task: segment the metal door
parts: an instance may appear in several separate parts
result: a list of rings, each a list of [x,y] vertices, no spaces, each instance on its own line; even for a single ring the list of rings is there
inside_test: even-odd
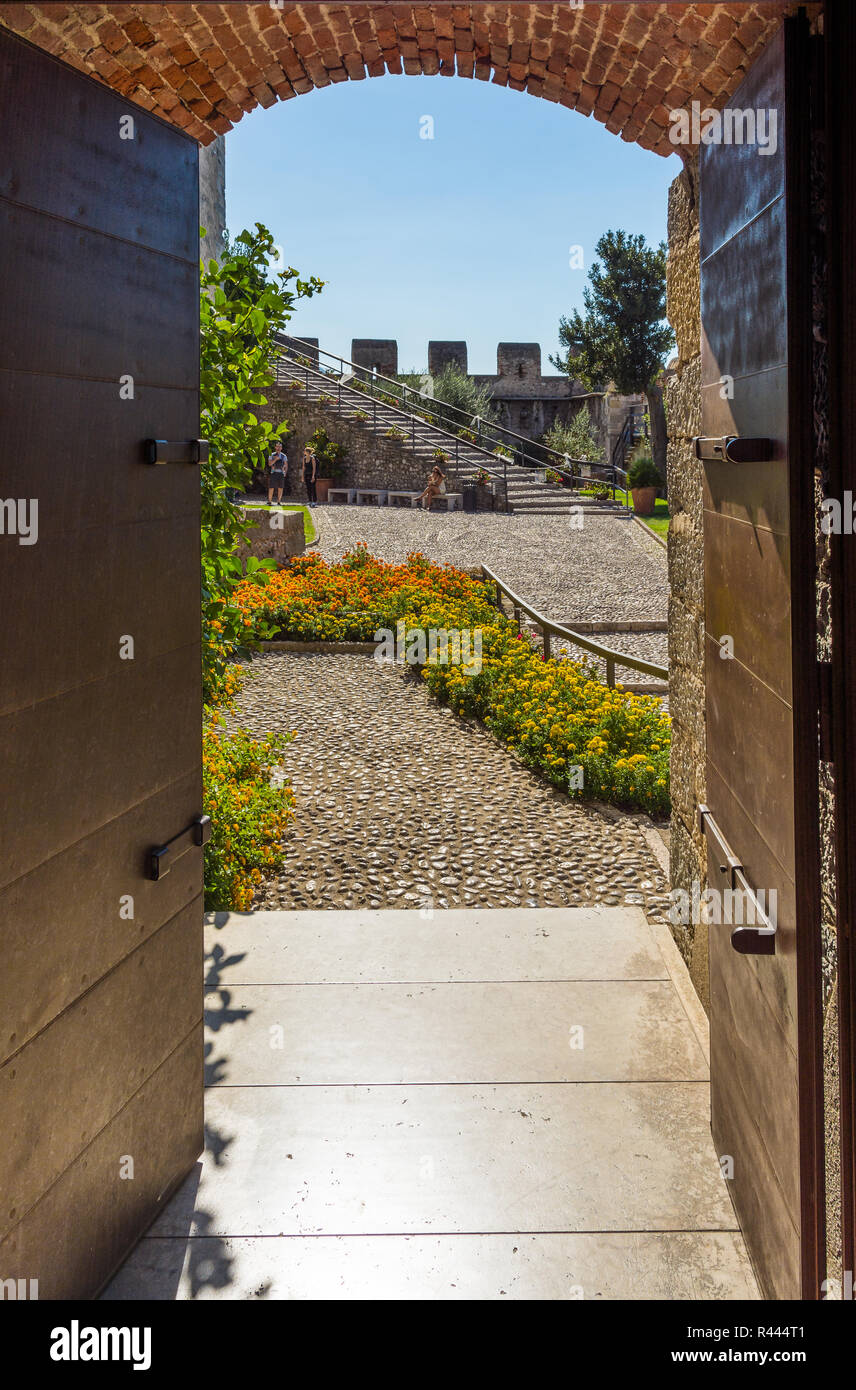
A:
[[[194,846],[153,882],[149,852],[183,831],[201,810],[199,472],[194,462],[147,463],[146,439],[182,445],[159,453],[191,459],[198,428],[198,154],[194,141],[4,30],[0,33],[0,243],[4,273],[0,307],[0,580],[3,602],[0,626],[1,926],[0,1030],[0,1277],[37,1281],[40,1298],[87,1297],[97,1291],[192,1166],[202,1147],[202,853]]]
[[[809,231],[809,167],[812,42],[803,20],[788,21],[747,75],[728,107],[754,115],[756,142],[702,144],[700,152],[700,217],[702,296],[702,438],[696,442],[704,473],[707,807],[701,812],[709,852],[710,938],[712,1130],[761,1287],[770,1298],[817,1297],[823,1274],[823,1204],[818,813],[818,695],[816,645]]]

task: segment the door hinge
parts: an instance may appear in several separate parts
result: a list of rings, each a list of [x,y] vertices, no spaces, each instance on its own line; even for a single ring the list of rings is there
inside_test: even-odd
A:
[[[159,465],[171,463],[182,463],[199,464],[209,461],[209,441],[204,439],[170,441],[155,439],[143,440],[144,462],[148,464]]]
[[[752,463],[769,461],[775,457],[776,443],[771,438],[732,436],[712,437],[696,436],[693,440],[696,458],[701,461],[718,461],[734,463]]]

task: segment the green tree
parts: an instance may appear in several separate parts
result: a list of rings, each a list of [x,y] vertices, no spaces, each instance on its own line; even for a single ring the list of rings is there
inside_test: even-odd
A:
[[[666,458],[665,412],[659,379],[666,355],[675,342],[672,330],[665,321],[667,246],[649,247],[643,235],[633,236],[620,231],[607,231],[596,244],[596,259],[589,272],[589,284],[584,291],[585,317],[575,310],[571,316],[560,318],[559,337],[567,352],[550,358],[557,368],[594,389],[603,389],[612,381],[621,394],[645,393],[648,403],[652,451],[656,464],[665,474]]]
[[[484,423],[490,423],[495,417],[489,390],[477,384],[473,378],[462,371],[455,362],[449,362],[433,379],[433,392],[435,403],[435,411],[446,428],[455,433],[471,424],[478,418]],[[455,408],[447,412],[443,411],[443,404]]]
[[[543,441],[548,447],[573,459],[593,463],[601,463],[604,453],[598,442],[588,407],[583,404],[569,423],[557,421],[543,437]]]
[[[222,258],[201,265],[201,341],[200,394],[202,433],[210,443],[210,458],[201,468],[203,674],[206,700],[219,689],[229,658],[246,644],[243,616],[231,601],[232,590],[243,574],[235,552],[249,526],[230,499],[234,491],[243,491],[251,479],[254,463],[262,457],[279,427],[258,418],[257,407],[267,404],[265,392],[274,382],[277,350],[273,336],[284,329],[299,299],[313,297],[324,285],[315,276],[303,281],[292,267],[269,276],[276,249],[269,229],[257,223],[254,231],[243,230],[233,241],[225,241]],[[248,572],[264,579],[265,563],[247,564]]]

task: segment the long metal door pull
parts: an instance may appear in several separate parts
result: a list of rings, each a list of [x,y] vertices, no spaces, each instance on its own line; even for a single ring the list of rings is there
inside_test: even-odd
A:
[[[743,902],[751,908],[755,924],[737,924],[731,934],[731,946],[737,953],[749,955],[775,955],[777,927],[761,906],[757,896],[745,876],[744,867],[728,845],[708,806],[698,805],[698,822],[702,833],[711,835],[725,862],[719,864],[720,872],[728,875],[732,892],[739,892]]]

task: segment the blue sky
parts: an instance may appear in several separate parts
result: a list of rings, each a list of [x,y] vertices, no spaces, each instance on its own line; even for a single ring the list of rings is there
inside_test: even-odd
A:
[[[602,125],[558,105],[488,83],[456,78],[388,76],[335,85],[247,115],[226,138],[227,222],[233,234],[259,220],[271,228],[288,264],[327,281],[324,293],[297,310],[291,331],[320,339],[323,348],[348,356],[352,337],[397,338],[400,370],[426,367],[428,339],[466,339],[471,372],[494,373],[497,341],[540,341],[543,369],[549,373],[548,353],[556,351],[559,314],[582,305],[582,290],[598,237],[609,228],[644,234],[651,244],[665,239],[667,186],[681,169],[677,155],[663,159],[608,133]],[[582,246],[583,270],[570,268],[569,247]],[[434,139],[419,138],[425,116],[433,118]]]

